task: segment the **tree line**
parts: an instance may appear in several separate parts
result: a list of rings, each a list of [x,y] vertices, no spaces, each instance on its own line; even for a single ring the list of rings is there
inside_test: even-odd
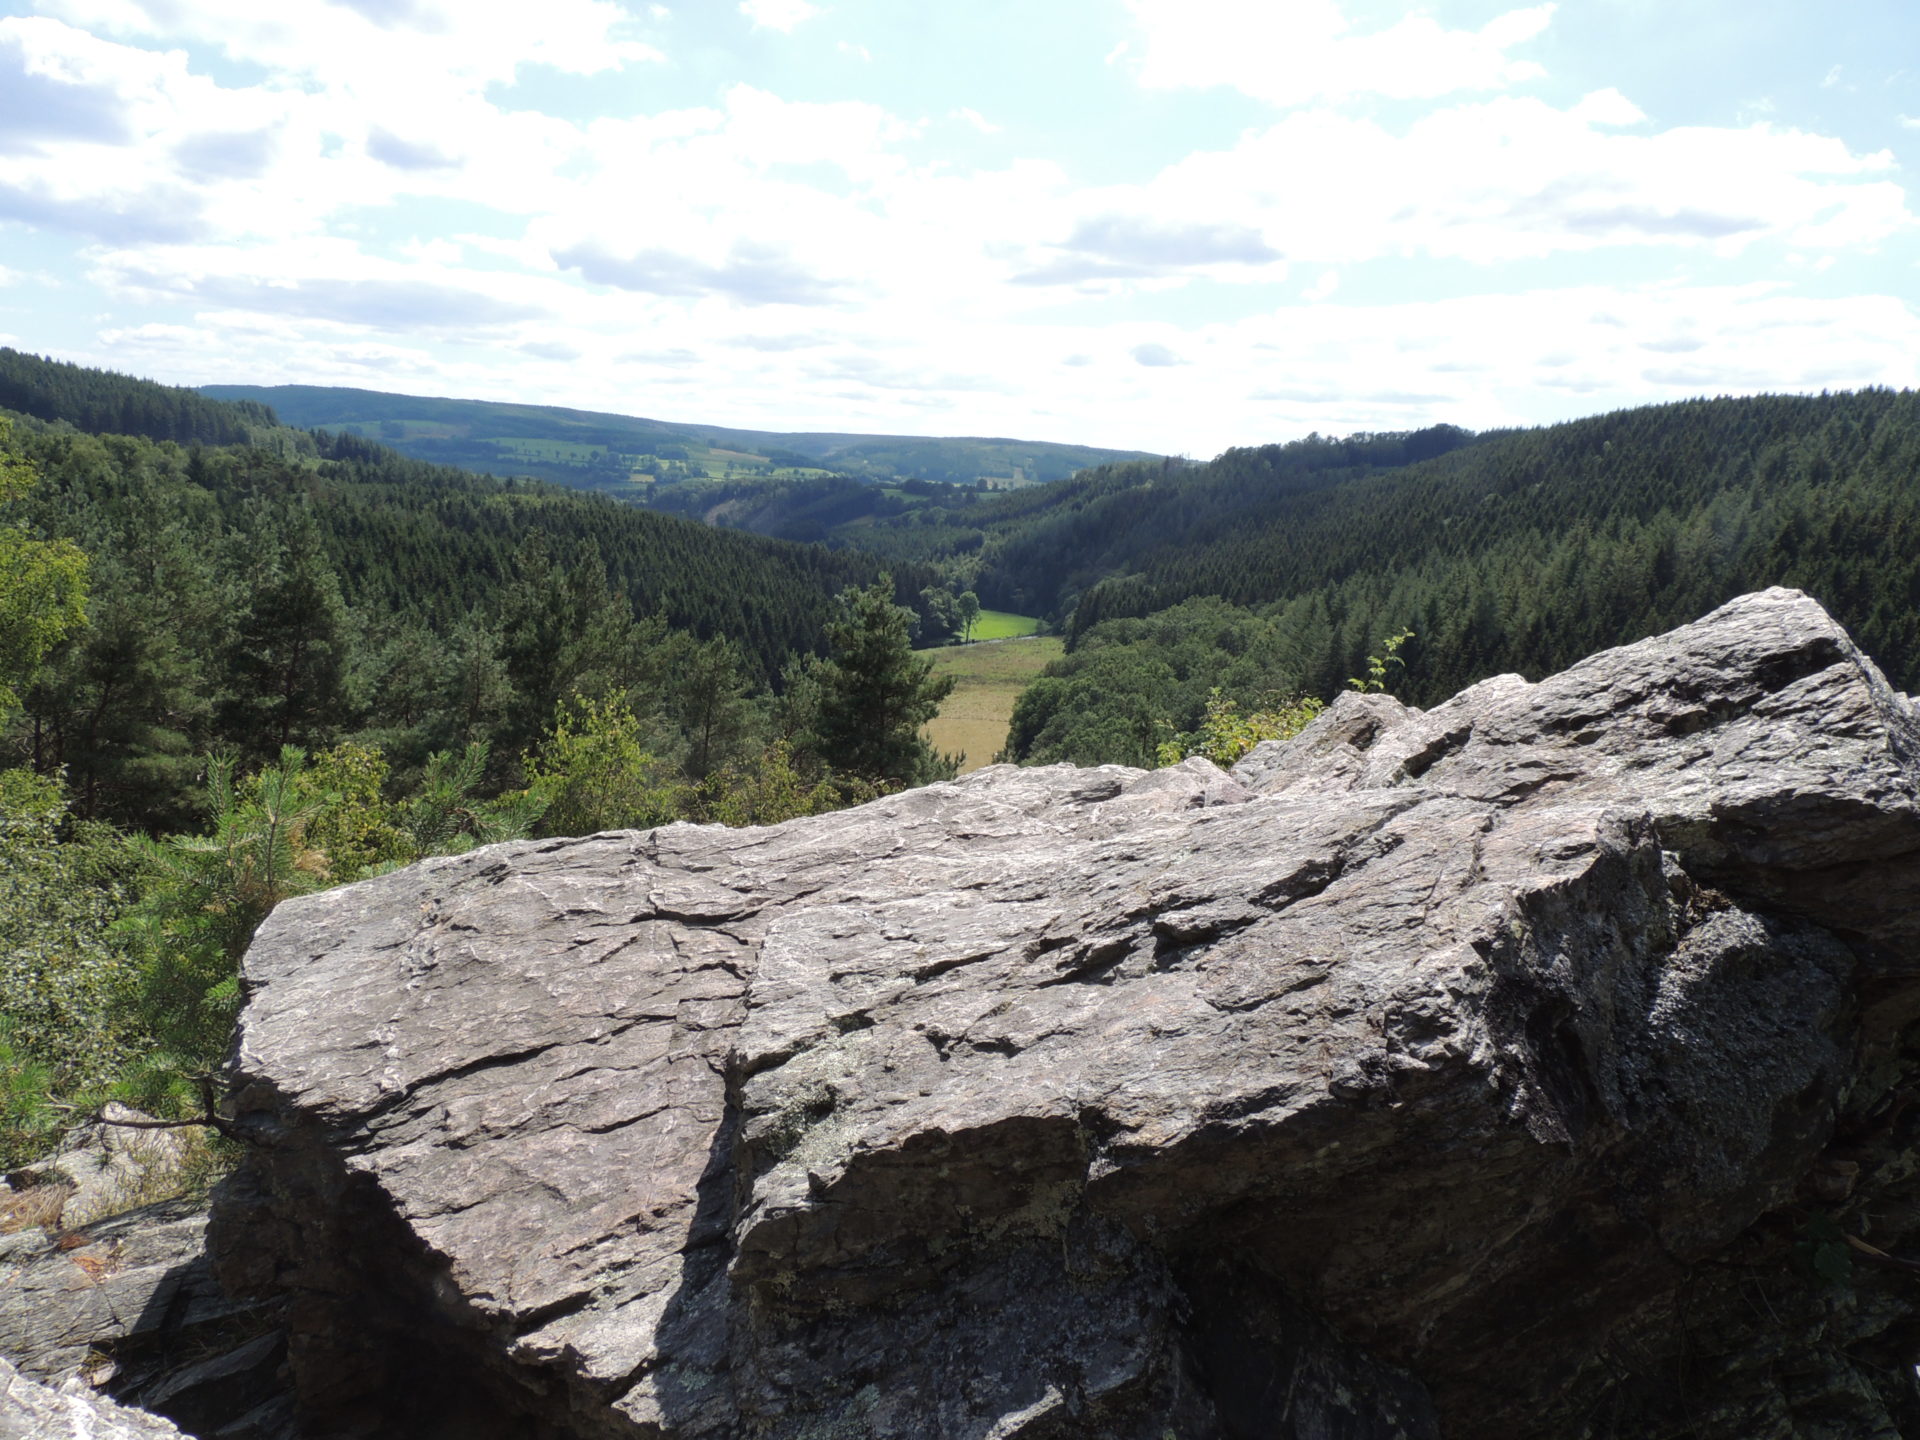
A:
[[[198,1077],[216,1067],[238,1003],[236,965],[255,924],[283,897],[490,841],[668,822],[777,823],[953,773],[919,734],[948,688],[910,648],[932,571],[885,574],[872,559],[730,533],[540,486],[496,482],[407,461],[368,441],[276,429],[224,448],[79,432],[69,423],[0,418],[0,1165],[34,1151],[77,1111],[110,1095],[176,1115],[198,1104]]]
[[[1156,726],[1182,732],[1198,723],[1211,684],[1243,704],[1271,695],[1333,696],[1364,669],[1389,636],[1411,630],[1396,658],[1396,690],[1412,704],[1430,705],[1493,673],[1516,672],[1539,679],[1596,651],[1687,623],[1739,594],[1777,583],[1803,589],[1822,602],[1903,689],[1920,687],[1920,395],[1881,389],[1836,395],[1706,400],[1633,410],[1535,430],[1484,436],[1433,459],[1372,473],[1331,472],[1331,484],[1292,482],[1284,447],[1229,452],[1194,477],[1194,524],[1168,529],[1082,593],[1066,621],[1070,653],[1022,697],[1008,745],[1011,759],[1141,762]],[[1216,527],[1206,518],[1214,501],[1237,490],[1248,496],[1241,525]]]

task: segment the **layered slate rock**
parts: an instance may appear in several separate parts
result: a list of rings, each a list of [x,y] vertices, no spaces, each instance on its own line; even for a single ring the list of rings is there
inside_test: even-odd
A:
[[[145,1412],[124,1408],[94,1393],[82,1382],[70,1380],[55,1388],[24,1375],[0,1357],[0,1435],[12,1440],[170,1440],[178,1440],[182,1433],[169,1422]]]
[[[205,1202],[180,1199],[130,1210],[78,1226],[56,1212],[53,1224],[0,1234],[0,1353],[25,1376],[82,1398],[100,1387],[121,1401],[163,1414],[195,1435],[221,1435],[222,1440],[281,1440],[291,1405],[281,1363],[285,1348],[277,1304],[232,1301],[214,1282],[204,1251]],[[0,1438],[13,1434],[0,1422]]]
[[[1920,946],[1920,719],[1814,602],[1772,590],[1538,684],[1502,676],[1423,714],[1380,696],[1347,696],[1293,742],[1260,748],[1229,775],[1200,760],[1164,771],[993,768],[846,812],[753,831],[687,826],[487,849],[283,905],[249,953],[235,1096],[253,1158],[214,1220],[215,1263],[230,1288],[287,1296],[306,1434],[669,1437],[1176,1437],[1920,1436],[1916,1136]]]

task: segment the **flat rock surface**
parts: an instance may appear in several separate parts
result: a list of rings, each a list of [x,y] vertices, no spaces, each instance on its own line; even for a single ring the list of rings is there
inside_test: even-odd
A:
[[[467,1435],[1026,1437],[1480,1436],[1671,1435],[1913,1435],[1911,1284],[1894,1252],[1920,1224],[1902,1094],[1920,988],[1920,721],[1815,603],[1773,590],[1535,685],[1503,676],[1422,714],[1382,696],[1347,696],[1293,742],[1260,747],[1229,776],[1202,760],[1161,771],[993,768],[841,813],[756,831],[687,826],[487,849],[282,905],[248,954],[236,1097],[257,1149],[213,1233],[217,1265],[230,1287],[292,1300],[292,1357],[309,1435],[379,1435],[402,1414]]]

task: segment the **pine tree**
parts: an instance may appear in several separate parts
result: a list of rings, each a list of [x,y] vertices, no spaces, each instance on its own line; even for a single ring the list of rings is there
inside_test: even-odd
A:
[[[953,772],[920,733],[956,684],[952,676],[934,678],[932,662],[913,654],[910,638],[911,611],[894,603],[892,579],[884,576],[871,586],[842,592],[843,616],[827,629],[833,657],[819,668],[820,698],[814,728],[821,756],[829,766],[883,785],[902,787],[949,775]]]

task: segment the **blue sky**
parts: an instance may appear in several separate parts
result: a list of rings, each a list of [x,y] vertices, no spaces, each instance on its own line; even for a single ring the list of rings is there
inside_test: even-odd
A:
[[[179,382],[311,383],[558,404],[760,428],[1015,435],[1195,454],[1308,433],[1535,423],[1690,395],[1914,384],[1920,379],[1920,238],[1911,173],[1920,162],[1920,11],[1907,0],[1565,0],[1559,4],[1329,0],[719,0],[672,4],[586,0],[0,0],[0,343]]]

